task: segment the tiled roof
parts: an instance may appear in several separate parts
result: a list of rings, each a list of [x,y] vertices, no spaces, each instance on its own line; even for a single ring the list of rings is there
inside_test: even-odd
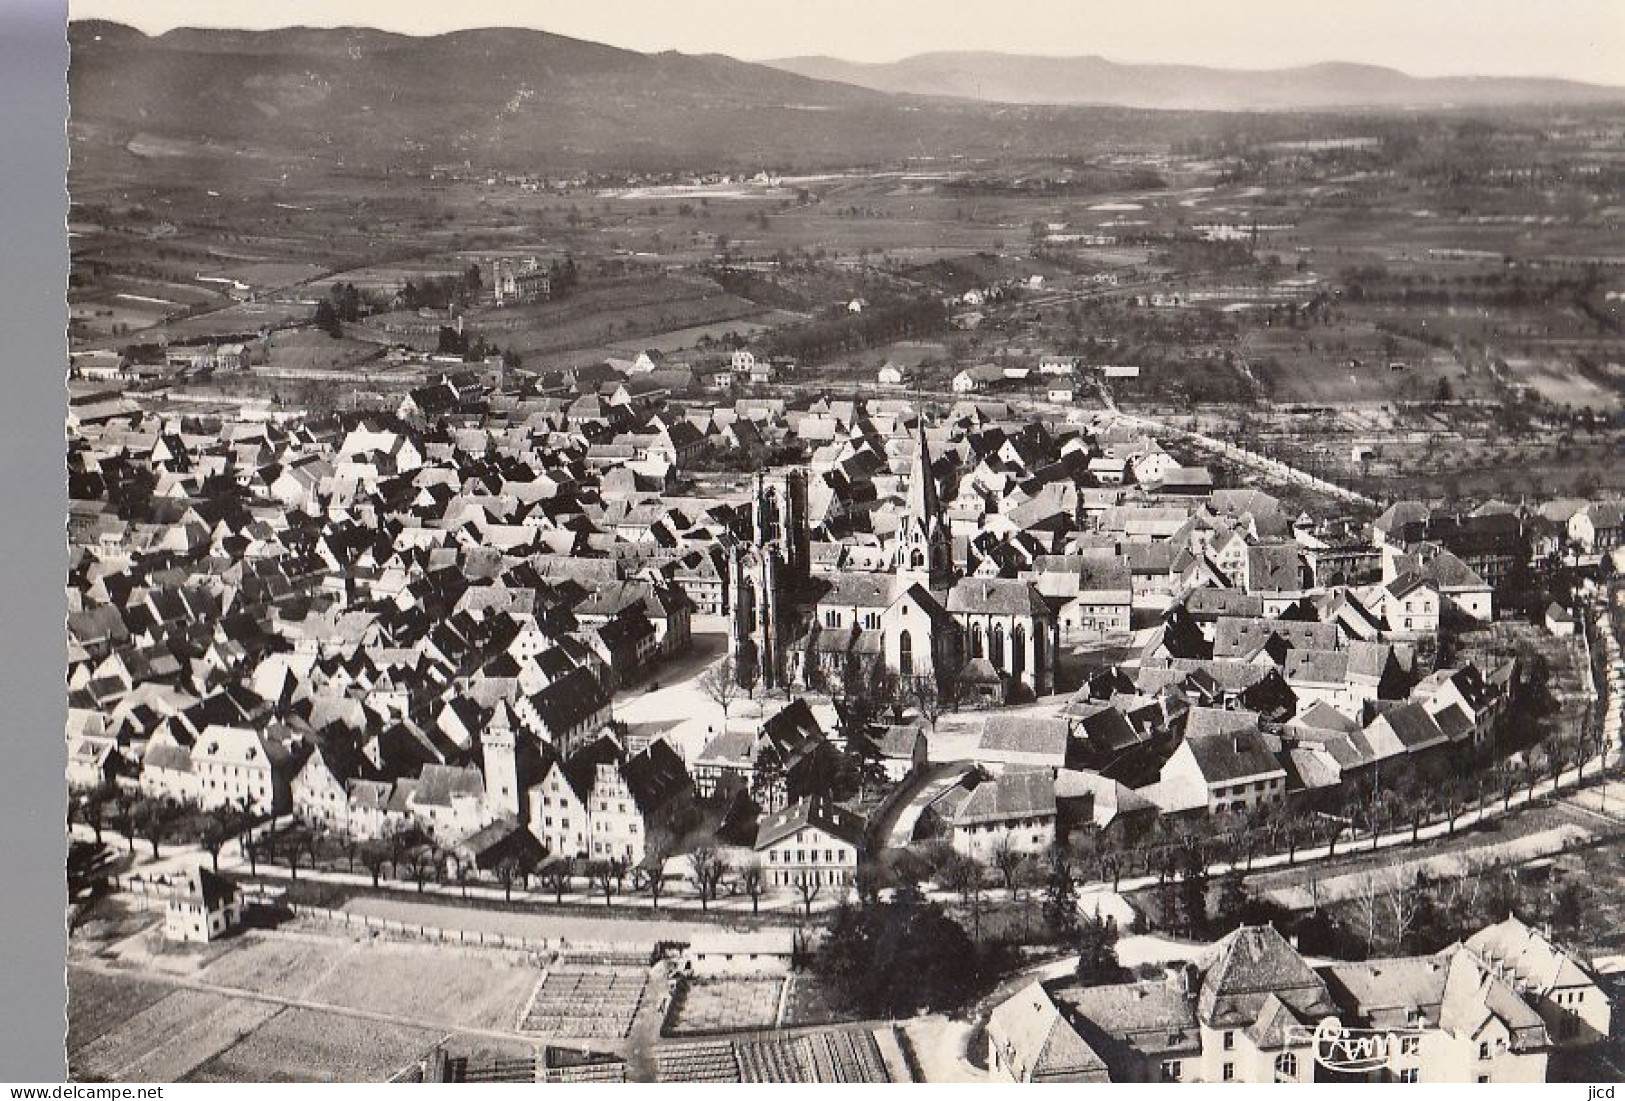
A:
[[[1014,714],[994,713],[985,717],[977,749],[978,753],[1020,754],[1038,756],[1053,760],[1059,766],[1065,759],[1069,737],[1069,724],[1063,719]]]
[[[1070,1024],[1040,983],[1034,982],[995,1007],[989,1015],[986,1027],[989,1043],[997,1046],[1001,1060],[1020,1081],[1052,1079],[1107,1081],[1107,1065]]]
[[[857,814],[827,800],[817,799],[803,799],[763,819],[758,826],[755,848],[760,850],[805,828],[816,828],[854,845],[862,845],[864,820]]]
[[[1052,817],[1056,812],[1054,777],[1047,768],[1027,771],[1008,772],[977,785],[954,815],[954,825],[961,826],[977,823],[1037,817]]]

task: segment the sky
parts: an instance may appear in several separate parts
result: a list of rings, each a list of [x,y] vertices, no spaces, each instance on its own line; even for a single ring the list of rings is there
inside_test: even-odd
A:
[[[1005,0],[1004,4],[947,0],[457,0],[69,0],[71,18],[110,18],[156,34],[176,26],[242,27],[363,25],[420,35],[477,26],[524,26],[642,51],[717,52],[748,60],[824,53],[854,61],[885,61],[928,51],[969,49],[1052,55],[1098,54],[1117,61],[1184,63],[1239,68],[1275,68],[1335,60],[1387,65],[1417,75],[1546,75],[1625,86],[1625,0]]]

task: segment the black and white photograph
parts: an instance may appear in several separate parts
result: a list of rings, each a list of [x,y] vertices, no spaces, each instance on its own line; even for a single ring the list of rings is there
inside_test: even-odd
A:
[[[63,450],[47,456],[66,484],[62,636],[29,640],[64,663],[35,689],[65,707],[66,727],[13,732],[64,754],[66,1074],[70,1083],[1560,1083],[1578,1101],[1625,1077],[1625,8],[1616,1],[1074,2],[483,0],[72,0],[66,16],[63,356],[26,369],[62,381]]]

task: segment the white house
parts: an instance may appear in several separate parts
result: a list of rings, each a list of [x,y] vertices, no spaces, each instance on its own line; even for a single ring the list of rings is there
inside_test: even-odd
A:
[[[763,860],[765,883],[771,888],[843,888],[851,886],[863,851],[863,824],[858,815],[825,799],[802,799],[763,819],[758,825],[754,848]]]
[[[171,885],[165,903],[164,937],[168,940],[207,944],[241,924],[241,901],[236,885],[199,864]]]

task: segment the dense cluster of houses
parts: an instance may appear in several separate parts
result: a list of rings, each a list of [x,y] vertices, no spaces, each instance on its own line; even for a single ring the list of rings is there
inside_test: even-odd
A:
[[[1242,927],[1212,946],[1202,959],[1169,968],[1164,977],[1089,987],[1068,979],[1032,983],[996,1007],[988,1019],[989,1064],[998,1079],[1021,1082],[1237,1082],[1537,1083],[1546,1081],[1548,1060],[1555,1051],[1594,1043],[1610,1034],[1612,1006],[1593,973],[1578,958],[1518,919],[1512,917],[1434,955],[1312,965],[1271,926]]]
[[[1493,619],[1496,587],[1546,553],[1617,546],[1620,508],[1597,502],[1446,517],[1416,503],[1395,504],[1374,526],[1292,513],[1267,492],[1215,486],[1207,469],[1184,464],[1143,431],[1077,412],[1063,422],[1032,423],[999,402],[966,400],[927,416],[900,399],[698,402],[649,357],[494,383],[482,372],[447,373],[406,395],[395,412],[259,420],[184,416],[113,397],[70,425],[70,778],[82,785],[118,781],[207,806],[244,806],[374,838],[406,822],[448,842],[528,831],[548,853],[639,861],[652,831],[691,819],[694,801],[744,799],[753,815],[736,831],[773,855],[785,836],[823,839],[773,858],[778,868],[849,876],[865,837],[839,762],[854,755],[895,785],[932,760],[927,719],[899,699],[869,730],[822,724],[803,698],[926,684],[951,707],[990,707],[977,753],[918,817],[918,831],[980,856],[1005,843],[1040,850],[1080,821],[1128,829],[1158,814],[1235,813],[1332,790],[1388,768],[1427,774],[1485,754],[1520,675],[1511,663],[1434,665],[1420,657],[1443,625]],[[689,649],[696,622],[727,633],[735,659],[790,700],[747,728],[723,729],[696,754],[630,734],[613,721],[613,697]],[[700,454],[754,454],[767,446],[804,455],[795,474],[696,480]],[[1118,656],[1068,697],[1055,694],[1065,652],[1112,645]],[[1019,700],[1049,705],[1015,723],[996,709]]]

